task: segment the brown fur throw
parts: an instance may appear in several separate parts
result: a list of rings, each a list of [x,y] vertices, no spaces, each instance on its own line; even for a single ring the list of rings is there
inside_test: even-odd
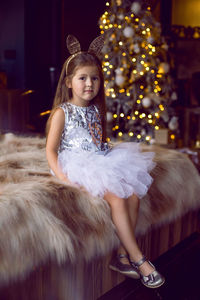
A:
[[[111,221],[109,208],[106,202],[100,199],[95,199],[85,192],[69,186],[50,175],[45,155],[45,140],[40,138],[18,137],[11,135],[7,135],[0,141],[0,281],[3,282],[9,279],[24,276],[31,270],[50,259],[54,260],[60,263],[66,260],[73,261],[78,256],[88,260],[97,255],[104,255],[115,248],[119,243]],[[157,165],[152,172],[154,181],[147,195],[141,201],[138,223],[136,231],[137,235],[145,234],[152,226],[157,226],[171,221],[187,212],[200,206],[200,179],[197,171],[190,160],[185,155],[173,150],[164,149],[157,147],[143,146],[143,151],[156,151],[155,160]]]

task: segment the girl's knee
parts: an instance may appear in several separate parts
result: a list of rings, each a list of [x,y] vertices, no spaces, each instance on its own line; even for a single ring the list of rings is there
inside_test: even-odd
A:
[[[118,206],[125,205],[125,201],[126,201],[125,199],[121,198],[114,194],[113,193],[107,192],[104,196],[104,200],[106,200],[108,204],[112,207],[114,206]]]

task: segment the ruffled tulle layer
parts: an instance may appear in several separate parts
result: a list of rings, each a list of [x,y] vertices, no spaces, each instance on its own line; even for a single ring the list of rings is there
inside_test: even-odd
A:
[[[135,143],[121,143],[107,152],[97,152],[99,153],[85,151],[77,152],[66,150],[63,151],[59,154],[58,159],[63,172],[67,175],[70,181],[86,188],[92,195],[102,197],[108,191],[113,193],[122,198],[127,198],[133,194],[136,194],[140,199],[146,194],[148,189],[152,182],[152,177],[148,174],[155,165],[153,161],[154,153],[148,152],[140,153],[139,144]]]

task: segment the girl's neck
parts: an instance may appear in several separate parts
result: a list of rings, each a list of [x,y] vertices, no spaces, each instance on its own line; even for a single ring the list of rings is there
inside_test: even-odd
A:
[[[66,101],[74,106],[81,107],[86,107],[84,108],[91,106],[92,103],[91,102],[81,103],[77,103],[75,100],[74,102],[73,99]]]

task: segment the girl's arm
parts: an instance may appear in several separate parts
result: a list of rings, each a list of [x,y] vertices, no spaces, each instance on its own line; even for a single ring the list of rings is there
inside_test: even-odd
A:
[[[52,170],[57,178],[70,184],[70,182],[67,177],[62,171],[59,167],[58,162],[58,150],[63,129],[64,129],[65,117],[63,110],[60,108],[58,108],[53,115],[52,119],[51,120],[50,127],[47,139],[46,148],[46,155],[48,162],[49,166]]]

